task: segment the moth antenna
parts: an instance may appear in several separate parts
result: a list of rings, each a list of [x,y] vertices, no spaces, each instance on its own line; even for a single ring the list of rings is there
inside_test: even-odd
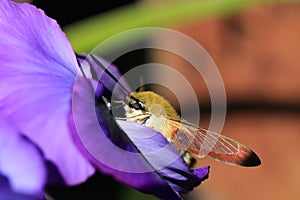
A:
[[[93,54],[89,54],[91,58],[106,74],[116,82],[116,84],[120,84],[119,85],[122,89],[123,90],[129,94],[131,94],[131,93],[127,88],[122,85],[122,83],[120,83],[118,79],[106,68],[105,67],[101,62],[102,61],[98,61],[100,60],[96,58]],[[129,98],[127,98],[128,103],[130,99],[133,99],[137,104],[141,110],[145,110],[145,109],[139,100],[130,95]],[[107,98],[106,101],[108,102]],[[110,107],[111,109],[111,106]]]
[[[112,107],[117,108],[124,106],[125,104],[125,102],[123,101],[112,101],[116,104],[119,104],[115,106]]]
[[[124,88],[124,84],[123,86],[116,77],[106,68],[105,67],[93,54],[89,54],[92,59],[104,72],[110,76],[110,78],[112,78],[123,90],[129,94],[131,93],[125,86]]]
[[[83,61],[85,58],[85,57],[81,55],[76,53],[77,52],[74,52],[76,56],[76,60],[80,70],[82,74],[86,79],[87,77],[83,69],[82,68],[82,67],[78,58],[82,59]]]

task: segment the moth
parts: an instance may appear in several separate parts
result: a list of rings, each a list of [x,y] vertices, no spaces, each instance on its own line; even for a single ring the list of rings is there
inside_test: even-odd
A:
[[[130,92],[128,91],[127,102],[121,101],[121,103],[125,111],[125,117],[115,117],[119,119],[131,121],[139,123],[149,127],[162,134],[169,142],[173,144],[178,151],[182,154],[184,160],[191,169],[196,162],[195,157],[202,158],[207,156],[227,164],[249,167],[254,166],[259,166],[261,163],[260,159],[254,151],[244,144],[232,138],[214,132],[181,119],[175,109],[165,98],[154,92],[150,91],[144,91]],[[111,77],[114,82],[119,84],[123,90],[127,90],[106,68],[102,69]],[[99,66],[103,66],[92,54],[91,57]],[[107,105],[111,106],[111,105],[106,99]]]
[[[204,128],[180,119],[180,117],[170,103],[163,97],[151,91],[142,91],[140,92],[132,92],[129,98],[129,104],[125,105],[126,117],[122,119],[136,122],[152,128],[162,134],[171,143],[175,146],[177,150],[183,154],[183,157],[188,166],[192,167],[195,162],[194,157],[202,158],[206,156],[210,156],[216,160],[229,164],[240,166],[257,166],[261,164],[259,157],[249,147],[234,139],[208,130]]]

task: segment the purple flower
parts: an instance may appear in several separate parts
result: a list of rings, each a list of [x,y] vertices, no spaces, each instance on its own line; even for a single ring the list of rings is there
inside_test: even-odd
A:
[[[192,170],[187,167],[176,149],[160,134],[151,129],[133,122],[121,121],[115,121],[104,104],[95,105],[95,92],[97,97],[101,96],[104,89],[112,90],[115,81],[106,75],[102,76],[103,70],[95,63],[77,58],[72,49],[66,37],[56,22],[46,16],[44,12],[27,3],[20,4],[7,0],[0,0],[0,145],[0,196],[17,194],[33,196],[37,198],[41,197],[44,188],[52,174],[47,169],[48,160],[56,166],[66,185],[75,185],[83,182],[97,170],[111,175],[123,183],[143,192],[152,194],[164,199],[180,199],[179,193],[187,193],[208,176],[208,167]],[[100,60],[116,78],[120,77],[115,67]],[[92,79],[89,67],[93,68],[96,73],[96,79],[100,78],[100,83]],[[143,132],[143,137],[137,137],[136,132]],[[120,98],[124,97],[120,90]]]

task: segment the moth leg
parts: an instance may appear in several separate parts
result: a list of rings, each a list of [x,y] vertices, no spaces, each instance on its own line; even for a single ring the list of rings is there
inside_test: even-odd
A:
[[[111,112],[112,108],[111,104],[105,96],[102,96],[102,98],[105,103],[107,107]]]

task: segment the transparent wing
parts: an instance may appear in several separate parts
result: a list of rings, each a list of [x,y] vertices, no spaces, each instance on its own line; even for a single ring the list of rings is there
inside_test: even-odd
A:
[[[201,158],[207,156],[207,155],[219,161],[230,164],[242,166],[258,166],[261,162],[257,155],[247,146],[229,137],[213,132],[201,127],[196,126],[187,122],[180,122],[176,120],[168,119],[168,125],[175,127],[178,129],[176,133],[173,137],[172,141],[177,149],[182,150],[187,150],[194,155]]]

